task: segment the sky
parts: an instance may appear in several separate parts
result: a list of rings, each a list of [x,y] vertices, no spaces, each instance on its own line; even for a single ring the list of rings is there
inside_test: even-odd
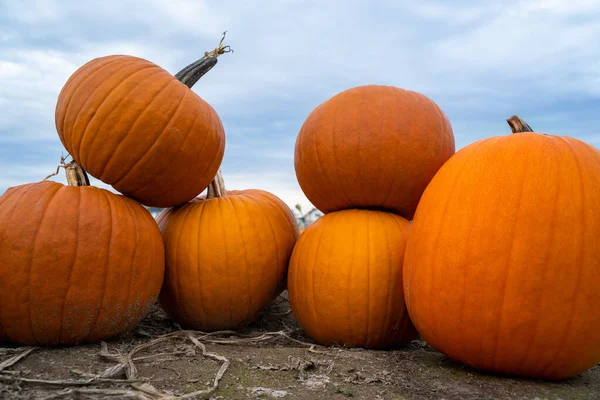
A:
[[[431,98],[445,111],[453,127],[457,150],[477,140],[510,132],[505,119],[517,113],[537,131],[574,137],[600,148],[600,2],[596,0],[455,0],[451,1],[297,0],[264,1],[252,0],[120,0],[116,1],[28,0],[0,0],[0,194],[11,186],[38,181],[55,170],[63,149],[54,125],[54,112],[58,94],[68,78],[77,68],[94,58],[112,54],[127,54],[147,59],[174,73],[216,46],[224,30],[234,53],[221,56],[217,65],[193,87],[195,92],[214,107],[222,119],[227,138],[222,170],[228,189],[258,188],[270,191],[292,206],[298,203],[310,207],[296,180],[293,161],[294,141],[304,120],[316,106],[342,90],[365,84],[386,84],[420,92]]]

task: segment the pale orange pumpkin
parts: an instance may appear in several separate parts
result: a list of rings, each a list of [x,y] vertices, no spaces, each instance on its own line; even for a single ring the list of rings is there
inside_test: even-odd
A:
[[[164,250],[159,229],[148,211],[135,201],[99,188],[89,186],[84,172],[74,163],[67,164],[69,187],[50,180],[9,188],[0,198],[0,318],[0,339],[22,344],[39,345],[74,344],[105,340],[121,335],[136,326],[156,300],[163,280],[164,266]]]
[[[327,345],[337,344],[373,348],[383,348],[404,344],[418,336],[405,308],[402,280],[402,270],[405,246],[409,230],[409,222],[402,217],[386,212],[350,209],[327,214],[304,230],[293,252],[288,275],[288,288],[290,303],[294,315],[305,332],[317,342]]]
[[[253,321],[284,289],[288,264],[298,233],[296,222],[291,210],[277,197],[265,191],[259,190],[225,191],[220,173],[211,185],[206,198],[199,198],[185,205],[166,210],[158,218],[164,239],[166,254],[166,267],[165,280],[160,296],[160,301],[167,313],[184,327],[208,331],[239,328]]]
[[[600,172],[600,151],[575,138],[525,132],[531,129],[516,116],[508,120],[516,134],[481,140],[462,149],[443,166],[423,194],[415,216],[406,252],[404,280],[408,310],[418,331],[431,346],[453,358],[470,366],[506,374],[549,379],[559,379],[576,375],[600,362]]]
[[[325,213],[350,208],[372,208],[392,211],[410,220],[413,216],[419,200],[425,188],[440,167],[455,151],[454,137],[451,125],[443,111],[429,98],[419,93],[390,86],[376,85],[365,85],[346,90],[332,97],[313,110],[303,124],[296,140],[295,153],[295,169],[298,181],[307,198],[320,210]]]

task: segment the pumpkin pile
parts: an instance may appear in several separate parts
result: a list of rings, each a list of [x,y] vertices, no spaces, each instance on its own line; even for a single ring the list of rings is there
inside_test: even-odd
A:
[[[291,210],[278,198],[267,192],[256,190],[226,192],[219,171],[224,152],[225,138],[223,126],[217,112],[190,88],[217,63],[217,57],[231,50],[221,39],[218,47],[174,76],[150,61],[130,56],[108,56],[95,59],[82,66],[69,78],[59,95],[55,115],[57,134],[74,161],[61,163],[67,174],[68,187],[48,180],[10,188],[0,198],[0,340],[37,345],[74,344],[104,340],[121,335],[136,326],[159,297],[169,315],[185,327],[208,330],[237,328],[250,322],[284,289],[289,259],[299,232]],[[163,237],[157,223],[143,206],[172,207],[160,218]],[[87,173],[114,188],[120,195],[90,185]],[[210,185],[206,198],[196,197]]]
[[[410,223],[422,193],[439,168],[454,154],[454,139],[451,125],[442,110],[432,101],[422,94],[389,86],[369,85],[352,88],[337,94],[314,109],[305,121],[297,137],[295,153],[295,170],[300,185],[309,200],[326,214],[303,232],[293,252],[288,275],[288,289],[292,311],[307,334],[320,343],[379,348],[401,345],[415,338],[417,334],[408,316],[404,300],[402,271],[406,244],[410,233]]]
[[[600,151],[576,139],[536,133],[516,115],[508,119],[513,135],[483,139],[456,152],[451,124],[442,110],[423,94],[390,86],[366,85],[342,91],[315,108],[304,121],[295,144],[295,172],[306,197],[325,215],[300,234],[292,211],[275,195],[258,189],[226,191],[220,169],[225,147],[225,132],[218,113],[190,88],[217,63],[217,57],[231,50],[221,42],[218,47],[174,76],[147,60],[124,55],[97,58],[80,67],[68,80],[59,95],[55,115],[57,133],[73,161],[61,160],[69,186],[46,180],[10,188],[0,198],[0,340],[33,345],[74,344],[104,340],[121,335],[137,325],[157,299],[169,315],[183,327],[207,331],[237,329],[253,321],[288,285],[291,310],[307,334],[320,344],[386,348],[402,345],[421,335],[431,346],[466,365],[503,374],[549,379],[571,378],[600,362]],[[112,187],[121,194],[90,186],[87,173]],[[155,222],[143,205],[165,208]]]

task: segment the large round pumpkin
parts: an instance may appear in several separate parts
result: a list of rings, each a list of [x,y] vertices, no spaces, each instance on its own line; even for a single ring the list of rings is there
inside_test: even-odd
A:
[[[22,344],[41,345],[72,344],[105,340],[122,334],[133,328],[145,315],[158,296],[164,274],[164,250],[159,230],[149,212],[135,201],[99,188],[67,186],[52,181],[44,181],[10,188],[0,198],[0,339]]]
[[[373,208],[390,210],[408,219],[412,218],[423,191],[438,169],[455,151],[453,132],[447,117],[435,103],[422,94],[389,86],[367,85],[353,88],[339,93],[317,107],[307,118],[298,134],[295,150],[295,169],[300,186],[310,201],[324,213],[349,208]]]
[[[225,191],[221,184],[214,192],[211,184],[207,198],[199,198],[185,205],[164,211],[158,218],[163,235],[166,253],[166,267],[165,280],[159,299],[168,314],[184,327],[208,331],[239,328],[253,321],[284,289],[288,264],[298,233],[296,222],[291,210],[278,198],[270,193],[260,190]]]
[[[574,138],[532,133],[515,133],[509,136],[494,137],[476,142],[461,150],[443,166],[425,191],[415,216],[408,245],[404,269],[405,291],[408,309],[415,326],[427,342],[450,357],[474,367],[503,373],[550,379],[558,379],[573,376],[597,364],[600,360],[600,172],[600,151]],[[529,127],[514,117],[509,121],[513,127]]]
[[[403,344],[415,338],[416,332],[406,312],[402,282],[402,270],[405,246],[410,225],[407,220],[394,214],[378,211],[352,209],[327,214],[309,226],[302,234],[293,252],[288,275],[288,288],[290,303],[294,315],[307,334],[318,342],[327,345],[337,344],[373,348],[383,348]]]
[[[216,64],[216,56],[203,58],[204,63],[192,64],[175,77],[152,62],[132,56],[116,55],[94,59],[81,67],[67,81],[58,98],[55,116],[56,127],[62,143],[73,158],[91,175],[112,186],[120,192],[149,206],[167,207],[185,203],[203,191],[215,176],[223,157],[225,142],[224,130],[220,118],[211,106],[190,89],[200,73],[206,72],[206,62],[211,60]]]

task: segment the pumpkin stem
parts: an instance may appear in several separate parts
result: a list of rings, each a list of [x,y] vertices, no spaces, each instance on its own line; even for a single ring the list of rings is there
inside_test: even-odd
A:
[[[47,176],[44,181],[58,174],[61,167],[65,169],[66,178],[69,186],[90,186],[90,182],[87,174],[83,168],[74,160],[68,163],[65,162],[67,157],[61,156],[61,160],[55,172]]]
[[[175,77],[190,88],[205,74],[213,68],[217,63],[217,57],[222,54],[233,52],[233,51],[229,45],[222,45],[227,31],[225,31],[217,47],[211,51],[205,52],[202,58],[187,66],[177,73]]]
[[[515,133],[530,132],[534,132],[532,128],[524,121],[518,116],[517,115],[513,115],[513,116],[507,119],[507,122],[511,128],[512,132]]]
[[[218,198],[226,195],[227,193],[222,175],[221,170],[218,170],[217,174],[211,183],[208,188],[206,199]]]

